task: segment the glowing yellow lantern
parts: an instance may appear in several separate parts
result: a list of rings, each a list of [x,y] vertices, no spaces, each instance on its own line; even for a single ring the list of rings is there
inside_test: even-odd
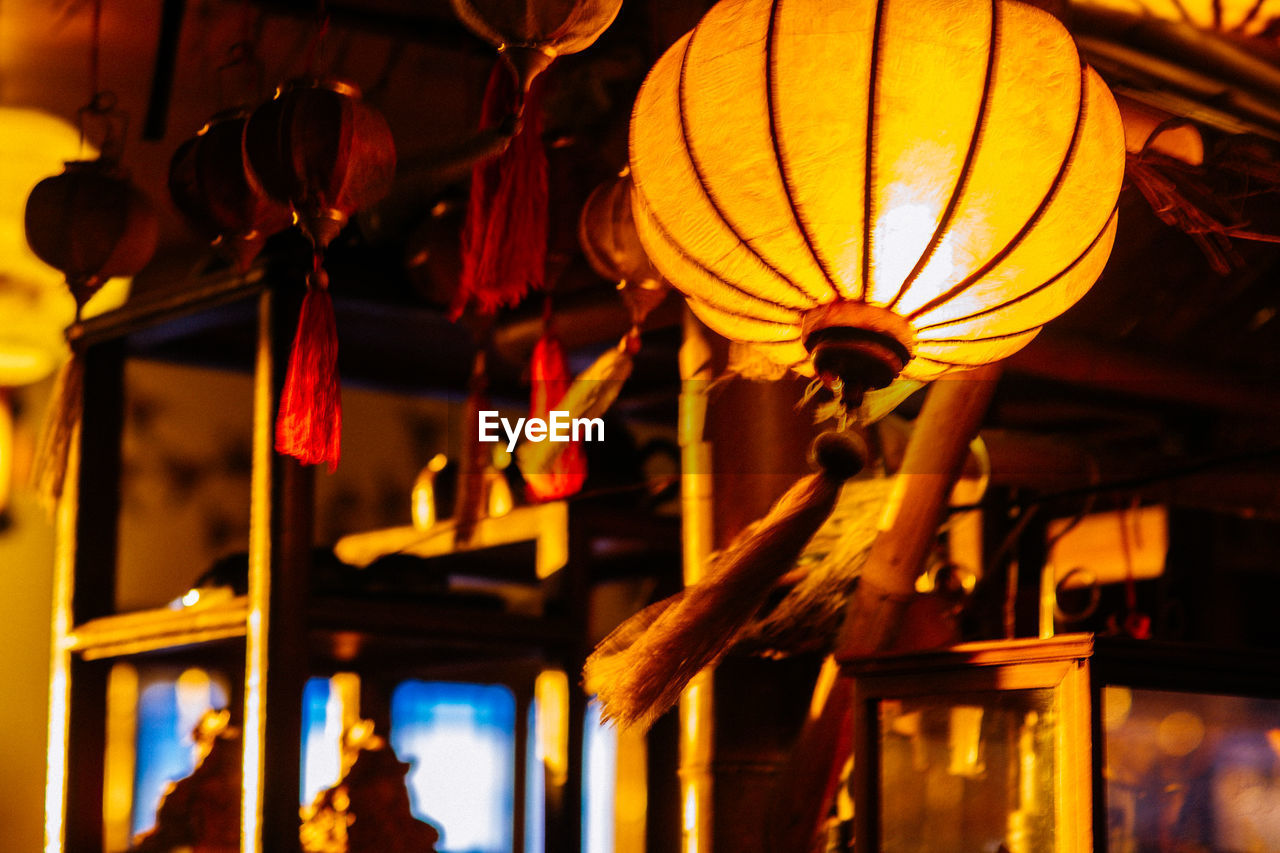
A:
[[[649,257],[704,322],[728,338],[757,345],[770,358],[806,374],[816,370],[851,405],[898,376],[919,381],[1009,356],[1082,295],[1100,275],[1114,238],[1116,205],[1124,166],[1124,135],[1114,99],[1095,72],[1082,64],[1072,38],[1052,15],[1011,0],[723,0],[659,60],[640,90],[630,131],[635,220]]]

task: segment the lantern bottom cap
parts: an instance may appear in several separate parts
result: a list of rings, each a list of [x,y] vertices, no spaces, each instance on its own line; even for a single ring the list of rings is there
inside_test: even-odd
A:
[[[905,319],[887,309],[861,302],[839,301],[805,312],[802,323],[805,345],[812,355],[815,372],[829,386],[840,385],[846,405],[857,406],[864,391],[886,387],[895,379],[910,359],[915,334]]]

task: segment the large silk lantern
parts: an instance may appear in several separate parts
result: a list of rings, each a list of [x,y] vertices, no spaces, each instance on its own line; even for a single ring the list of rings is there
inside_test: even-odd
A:
[[[897,377],[920,381],[1010,356],[1084,293],[1102,272],[1114,237],[1116,206],[1124,165],[1124,137],[1115,102],[1098,75],[1082,63],[1072,38],[1055,18],[1040,10],[1011,0],[723,0],[659,60],[640,89],[630,133],[636,226],[652,261],[709,327],[803,373],[817,372],[853,408],[867,389],[885,386]]]

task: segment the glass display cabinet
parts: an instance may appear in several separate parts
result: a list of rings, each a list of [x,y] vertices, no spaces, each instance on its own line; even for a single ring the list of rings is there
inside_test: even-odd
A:
[[[854,849],[887,853],[1145,853],[1236,853],[1280,849],[1280,658],[1267,654],[1214,652],[1200,648],[1067,634],[1056,638],[973,643],[938,651],[844,661],[844,671],[855,678]]]
[[[390,766],[399,798],[443,828],[440,852],[575,850],[597,823],[612,833],[611,778],[587,791],[585,765],[592,760],[608,771],[635,759],[636,747],[602,737],[574,677],[589,647],[589,602],[598,581],[661,565],[678,577],[678,521],[586,500],[519,506],[479,522],[468,544],[457,544],[447,518],[422,531],[408,525],[412,480],[424,461],[456,438],[462,376],[448,374],[470,337],[431,308],[334,293],[342,340],[345,418],[343,467],[322,475],[272,451],[272,426],[301,293],[297,271],[277,265],[240,277],[210,276],[178,292],[146,295],[69,332],[85,355],[85,399],[58,520],[46,813],[47,853],[174,849],[283,853],[317,847],[302,840],[300,809],[338,779],[341,735],[366,719],[405,762]],[[204,824],[216,824],[217,837],[137,845],[159,823],[160,799],[171,783],[188,778]],[[403,502],[404,527],[369,525],[366,512],[384,492]],[[193,730],[207,712],[225,712],[225,727],[200,740]],[[202,748],[219,759],[193,767]],[[337,274],[334,285],[367,277]]]

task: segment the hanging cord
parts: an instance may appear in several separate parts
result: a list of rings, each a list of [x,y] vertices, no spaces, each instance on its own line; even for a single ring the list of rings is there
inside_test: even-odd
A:
[[[316,29],[308,47],[306,57],[306,73],[308,77],[317,77],[323,75],[325,68],[324,42],[329,26],[329,17],[325,0],[318,0],[317,7]]]

